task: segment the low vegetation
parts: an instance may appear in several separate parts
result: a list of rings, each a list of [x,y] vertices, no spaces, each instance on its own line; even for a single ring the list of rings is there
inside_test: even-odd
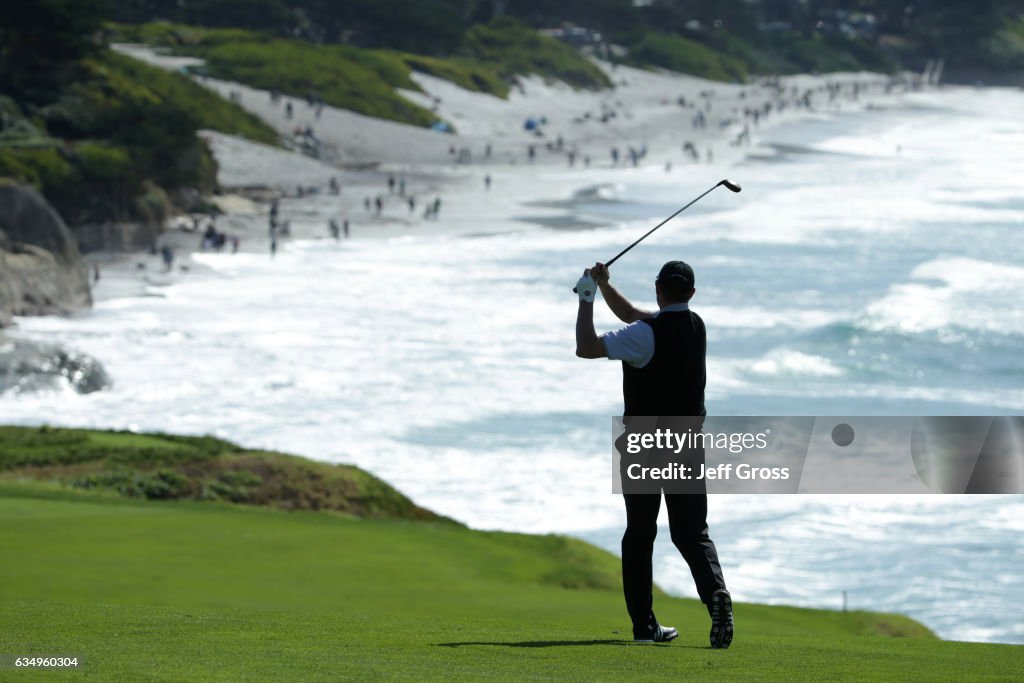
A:
[[[46,93],[35,91],[33,99],[0,98],[0,174],[35,185],[70,224],[122,220],[162,221],[170,210],[167,193],[184,186],[210,192],[216,184],[216,163],[196,134],[198,129],[209,128],[272,144],[278,140],[275,132],[261,121],[182,75],[151,67],[104,48],[68,64],[68,76]]]
[[[545,78],[561,80],[577,88],[599,88],[611,86],[604,73],[575,50],[551,38],[544,37],[516,20],[505,18],[469,29],[464,47],[458,55],[443,58],[389,50],[359,48],[346,45],[318,45],[306,41],[275,37],[238,29],[210,29],[161,22],[139,25],[110,25],[111,37],[116,40],[145,43],[206,60],[199,73],[301,98],[315,98],[333,106],[376,117],[422,126],[438,122],[436,115],[400,96],[395,89],[421,90],[410,76],[414,70],[451,81],[465,89],[505,97],[517,76],[535,74]]]
[[[361,49],[340,45],[322,46],[298,40],[269,37],[263,34],[237,29],[207,29],[163,23],[114,27],[112,37],[117,40],[145,43],[165,48],[176,54],[194,56],[205,60],[205,66],[195,70],[202,74],[300,98],[316,97],[330,105],[368,115],[427,127],[437,119],[431,112],[410,102],[396,93],[395,88],[420,89],[409,77],[410,69],[396,53]]]
[[[651,65],[678,72],[697,75],[714,80],[727,81],[744,81],[748,73],[747,64],[734,57],[726,56],[690,39],[675,35],[656,33],[648,33],[629,51],[630,62],[639,66]]]
[[[987,57],[997,69],[1008,71],[1017,71],[1024,70],[1024,15],[1008,22],[1005,26],[984,42],[983,47]]]
[[[497,19],[511,17],[534,29],[572,26],[589,31],[589,44],[601,51],[606,44],[649,50],[659,35],[675,35],[697,43],[723,56],[741,60],[751,74],[793,73],[799,71],[923,69],[928,59],[945,58],[948,76],[964,81],[1012,79],[1024,69],[1024,43],[1015,37],[1023,15],[1020,0],[949,0],[915,4],[900,0],[876,0],[853,3],[802,2],[722,2],[711,0],[636,3],[626,0],[470,2],[462,0],[348,0],[340,4],[304,0],[122,0],[109,8],[109,19],[138,25],[158,17],[179,23],[217,27],[241,27],[319,44],[346,44],[366,48],[388,48],[435,58],[465,57],[473,32]],[[687,72],[697,76],[722,77],[721,70]],[[652,61],[645,66],[663,66]]]
[[[648,33],[630,49],[628,62],[641,67],[650,65],[720,81],[743,82],[751,75],[766,74],[821,73],[868,70],[892,73],[897,67],[897,62],[883,51],[865,41],[836,34],[814,34],[807,36],[793,31],[764,36],[756,45],[730,33],[720,32],[708,37],[707,44],[678,35],[659,33]]]
[[[506,79],[511,79],[518,75],[533,74],[549,79],[561,80],[576,88],[589,89],[611,87],[611,82],[605,74],[576,50],[556,40],[541,35],[526,25],[510,17],[502,17],[488,24],[475,25],[466,34],[466,49],[471,59],[491,66]]]
[[[325,464],[279,453],[245,450],[217,438],[64,429],[0,427],[0,482],[44,483],[54,487],[112,493],[132,499],[219,501],[292,510],[330,510],[363,517],[383,517],[441,521],[440,517],[420,507],[382,481],[355,466]]]
[[[510,89],[509,81],[501,76],[494,68],[467,58],[459,57],[445,59],[421,55],[405,54],[396,55],[413,71],[431,75],[451,82],[466,90],[491,94],[505,99]]]

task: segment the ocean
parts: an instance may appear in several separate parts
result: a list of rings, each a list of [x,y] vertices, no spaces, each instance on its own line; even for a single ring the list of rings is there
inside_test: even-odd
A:
[[[16,336],[59,342],[99,358],[116,382],[111,390],[85,396],[68,391],[0,396],[3,423],[52,424],[216,434],[249,445],[360,465],[389,481],[421,504],[479,528],[575,534],[617,553],[624,519],[621,501],[610,492],[609,417],[621,411],[619,364],[574,358],[575,283],[583,268],[614,253],[725,175],[744,185],[741,195],[717,190],[613,266],[613,282],[636,303],[654,307],[654,275],[665,260],[685,259],[696,269],[697,293],[692,304],[709,328],[708,411],[720,415],[1020,415],[1024,407],[1024,205],[1019,178],[1024,177],[1024,92],[1005,89],[947,89],[857,113],[825,114],[761,132],[735,164],[579,171],[580,192],[564,206],[580,223],[604,225],[593,230],[531,229],[493,236],[411,237],[359,242],[291,241],[273,261],[263,254],[198,254],[209,274],[151,290],[151,296],[108,300],[76,317],[20,319]],[[850,608],[906,613],[950,639],[1023,643],[1024,496],[806,496],[713,496],[708,517],[735,600],[841,608],[844,591]],[[672,593],[695,596],[687,570],[663,532],[656,547],[656,580]],[[618,324],[601,304],[595,318],[600,332]]]

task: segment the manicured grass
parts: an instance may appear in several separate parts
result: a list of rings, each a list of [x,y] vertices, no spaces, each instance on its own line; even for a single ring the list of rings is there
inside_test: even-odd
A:
[[[695,601],[657,597],[660,618],[680,628],[681,638],[669,646],[627,646],[628,626],[618,588],[618,564],[614,557],[578,542],[557,537],[478,532],[454,525],[390,520],[359,520],[330,513],[286,512],[216,503],[162,502],[71,496],[26,497],[8,485],[0,491],[0,652],[15,654],[78,654],[86,661],[83,671],[45,674],[0,670],[1,680],[90,678],[103,681],[176,680],[633,680],[684,680],[698,677],[732,680],[1018,680],[1024,651],[1020,647],[942,642],[910,620],[899,616],[834,612],[737,604],[737,640],[728,652],[707,649],[707,614]],[[577,566],[572,581],[566,582],[566,566]],[[900,639],[878,635],[893,632],[915,636]]]
[[[803,679],[1014,680],[1024,651],[1017,647],[941,642],[919,623],[902,616],[860,612],[847,613],[741,604],[735,608],[739,638],[727,653],[707,649],[707,614],[699,602],[656,596],[658,614],[683,634],[672,646],[633,647],[620,593],[619,563],[616,557],[574,538],[474,531],[419,508],[385,483],[356,468],[324,464],[281,454],[248,451],[216,438],[27,427],[0,428],[0,654],[79,655],[86,663],[82,671],[40,674],[0,669],[0,681],[38,675],[60,680],[84,675],[99,680],[625,680],[642,670],[645,678]],[[155,479],[180,486],[175,501],[155,501]]]

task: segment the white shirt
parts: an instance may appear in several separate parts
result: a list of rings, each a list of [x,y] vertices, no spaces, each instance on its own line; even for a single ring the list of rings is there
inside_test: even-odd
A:
[[[636,321],[616,331],[610,332],[601,336],[609,359],[623,361],[636,368],[641,369],[650,362],[655,352],[655,340],[652,326],[642,321]],[[689,311],[688,303],[679,303],[666,306],[656,313],[655,317],[663,312]]]

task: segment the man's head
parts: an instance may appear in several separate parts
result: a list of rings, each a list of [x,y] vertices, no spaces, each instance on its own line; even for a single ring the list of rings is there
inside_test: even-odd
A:
[[[695,278],[693,270],[689,265],[681,261],[670,261],[662,267],[656,280],[656,292],[659,306],[688,302],[695,293]]]

